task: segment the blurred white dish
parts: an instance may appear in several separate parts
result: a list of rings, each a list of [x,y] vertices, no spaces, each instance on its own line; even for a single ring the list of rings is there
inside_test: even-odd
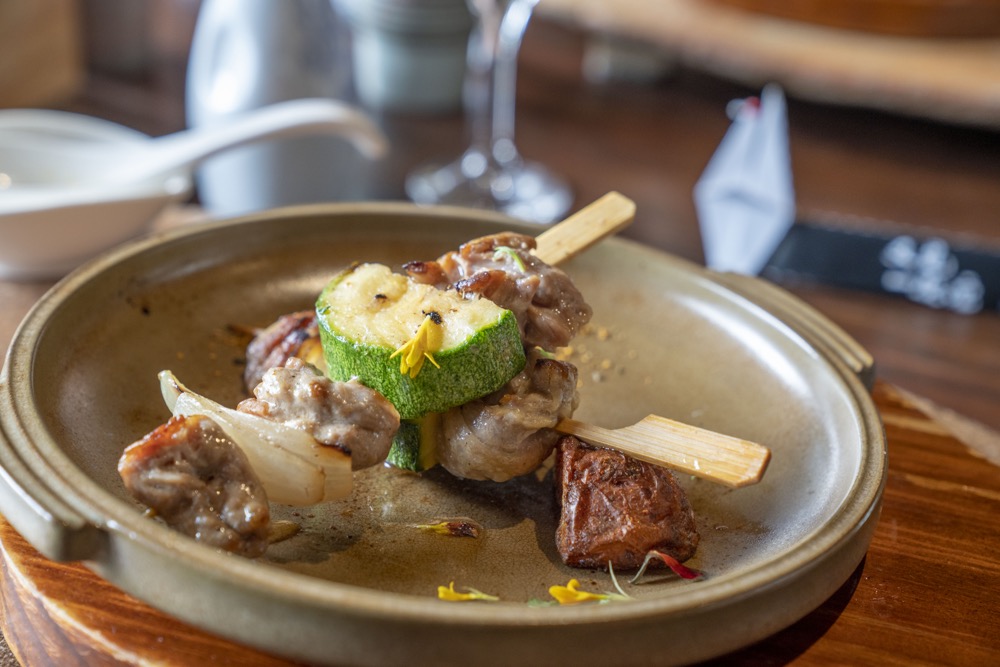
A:
[[[202,160],[231,148],[270,138],[322,133],[344,135],[360,151],[373,158],[386,152],[386,141],[377,127],[364,115],[343,103],[322,99],[303,99],[275,104],[242,115],[223,126],[185,131],[154,139],[106,121],[59,112],[17,110],[6,120],[0,111],[0,278],[38,278],[59,276],[89,257],[138,234],[168,203],[187,197],[192,189],[191,172]]]
[[[39,154],[27,148],[5,145],[0,152],[0,278],[27,280],[59,277],[92,256],[140,233],[154,216],[169,203],[187,198],[193,188],[190,176],[182,171],[99,190],[81,187],[71,188],[63,194],[49,196],[46,207],[33,210],[3,210],[3,203],[12,193],[14,164],[20,173],[34,173],[44,177],[46,168]],[[49,110],[16,110],[0,110],[0,144],[16,136],[21,144],[31,139],[40,142],[71,141],[81,149],[137,147],[150,140],[148,136],[118,124],[83,115]]]

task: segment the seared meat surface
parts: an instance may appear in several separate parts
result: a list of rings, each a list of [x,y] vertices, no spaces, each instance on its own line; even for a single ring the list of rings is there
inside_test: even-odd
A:
[[[261,381],[265,372],[271,368],[283,365],[290,358],[300,358],[309,363],[322,367],[323,357],[315,311],[299,311],[281,316],[274,322],[263,329],[257,331],[246,350],[246,365],[244,371],[244,384],[248,392],[252,391]]]
[[[516,314],[525,347],[537,346],[550,351],[565,346],[591,318],[592,310],[566,273],[540,260],[531,252],[535,247],[535,238],[526,235],[507,232],[478,238],[463,244],[458,250],[447,253],[435,261],[408,263],[403,267],[412,279],[444,289],[453,287],[463,294],[477,294]]]
[[[562,419],[571,416],[578,403],[576,368],[570,364],[545,357],[536,349],[529,352],[525,368],[497,392],[446,411],[442,417],[442,435],[437,447],[437,457],[442,466],[454,475],[468,479],[490,480],[500,482],[535,470],[553,450],[560,435],[551,429]]]
[[[340,382],[329,380],[315,367],[292,356],[284,365],[267,370],[253,391],[254,397],[242,401],[236,408],[241,411],[277,421],[308,432],[321,444],[339,448],[351,454],[352,469],[361,469],[384,461],[400,422],[399,415],[394,406],[380,394],[356,381]]]
[[[640,567],[648,551],[655,549],[665,552],[682,562],[693,556],[700,541],[693,514],[685,493],[669,470],[634,459],[614,450],[593,448],[570,436],[564,436],[558,443],[556,470],[557,490],[561,511],[556,537],[558,551],[566,564],[577,567],[607,568],[609,561],[615,569],[632,569]]]
[[[243,453],[210,418],[199,416],[189,417],[177,416],[125,449],[118,466],[119,473],[129,492],[173,528],[204,543],[253,558],[263,554],[267,547],[270,516],[267,498],[262,486]]]

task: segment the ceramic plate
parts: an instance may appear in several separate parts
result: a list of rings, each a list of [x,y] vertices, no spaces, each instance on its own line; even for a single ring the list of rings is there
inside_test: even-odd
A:
[[[0,510],[37,548],[51,557],[83,560],[98,573],[155,606],[215,632],[288,657],[328,664],[443,664],[673,664],[708,658],[749,644],[790,624],[819,605],[848,579],[868,548],[883,485],[885,444],[876,412],[863,385],[844,361],[813,341],[819,315],[782,319],[699,267],[627,241],[609,239],[565,265],[595,310],[591,326],[574,341],[571,356],[582,378],[579,419],[616,428],[655,413],[768,445],[773,459],[762,483],[737,491],[683,476],[703,540],[690,565],[705,572],[703,581],[689,582],[659,573],[631,585],[625,572],[618,579],[631,601],[568,607],[546,606],[548,587],[577,577],[586,590],[611,591],[608,573],[564,567],[553,544],[557,511],[550,477],[540,473],[505,484],[461,482],[438,470],[418,476],[380,467],[357,474],[353,498],[304,510],[276,508],[277,515],[302,527],[255,562],[214,551],[145,518],[123,489],[115,468],[121,449],[167,419],[155,375],[166,368],[195,390],[229,405],[241,400],[242,341],[233,329],[265,325],[283,313],[308,307],[333,273],[356,259],[391,264],[434,257],[471,237],[510,228],[536,232],[493,214],[384,204],[307,207],[178,231],[123,248],[77,271],[53,290],[28,317],[11,346],[3,384]],[[449,538],[421,531],[414,526],[461,515],[484,527],[480,539]],[[497,603],[452,603],[436,600],[436,586],[451,582],[501,597]]]

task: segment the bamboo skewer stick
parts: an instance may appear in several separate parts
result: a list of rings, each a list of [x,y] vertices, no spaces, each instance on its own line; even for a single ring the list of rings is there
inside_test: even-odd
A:
[[[609,429],[569,419],[561,421],[556,427],[557,431],[578,437],[591,445],[608,447],[638,459],[684,472],[735,488],[756,483],[761,479],[770,460],[770,450],[762,445],[650,414],[635,425],[619,429]],[[536,256],[551,265],[567,261],[596,243],[628,226],[635,217],[635,203],[617,192],[610,192],[537,236]]]
[[[562,420],[554,427],[559,432],[575,436],[589,444],[602,446],[617,450],[634,458],[673,469],[735,488],[754,484],[760,481],[770,460],[770,450],[762,445],[650,414],[635,425],[618,429],[609,429],[569,419]]]
[[[535,255],[548,264],[555,265],[568,260],[605,238],[628,226],[633,221],[636,208],[634,202],[620,194],[612,191],[548,229],[536,237]]]

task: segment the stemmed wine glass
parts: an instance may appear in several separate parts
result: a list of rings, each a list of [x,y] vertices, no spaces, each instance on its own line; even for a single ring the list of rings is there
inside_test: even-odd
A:
[[[422,204],[452,204],[497,210],[524,220],[545,224],[558,220],[567,212],[572,202],[571,192],[566,183],[543,166],[523,159],[514,145],[514,129],[517,57],[525,30],[538,0],[468,0],[469,7],[477,19],[469,44],[467,77],[465,94],[471,134],[471,146],[456,160],[443,166],[433,165],[420,168],[406,179],[406,192],[414,202]]]

